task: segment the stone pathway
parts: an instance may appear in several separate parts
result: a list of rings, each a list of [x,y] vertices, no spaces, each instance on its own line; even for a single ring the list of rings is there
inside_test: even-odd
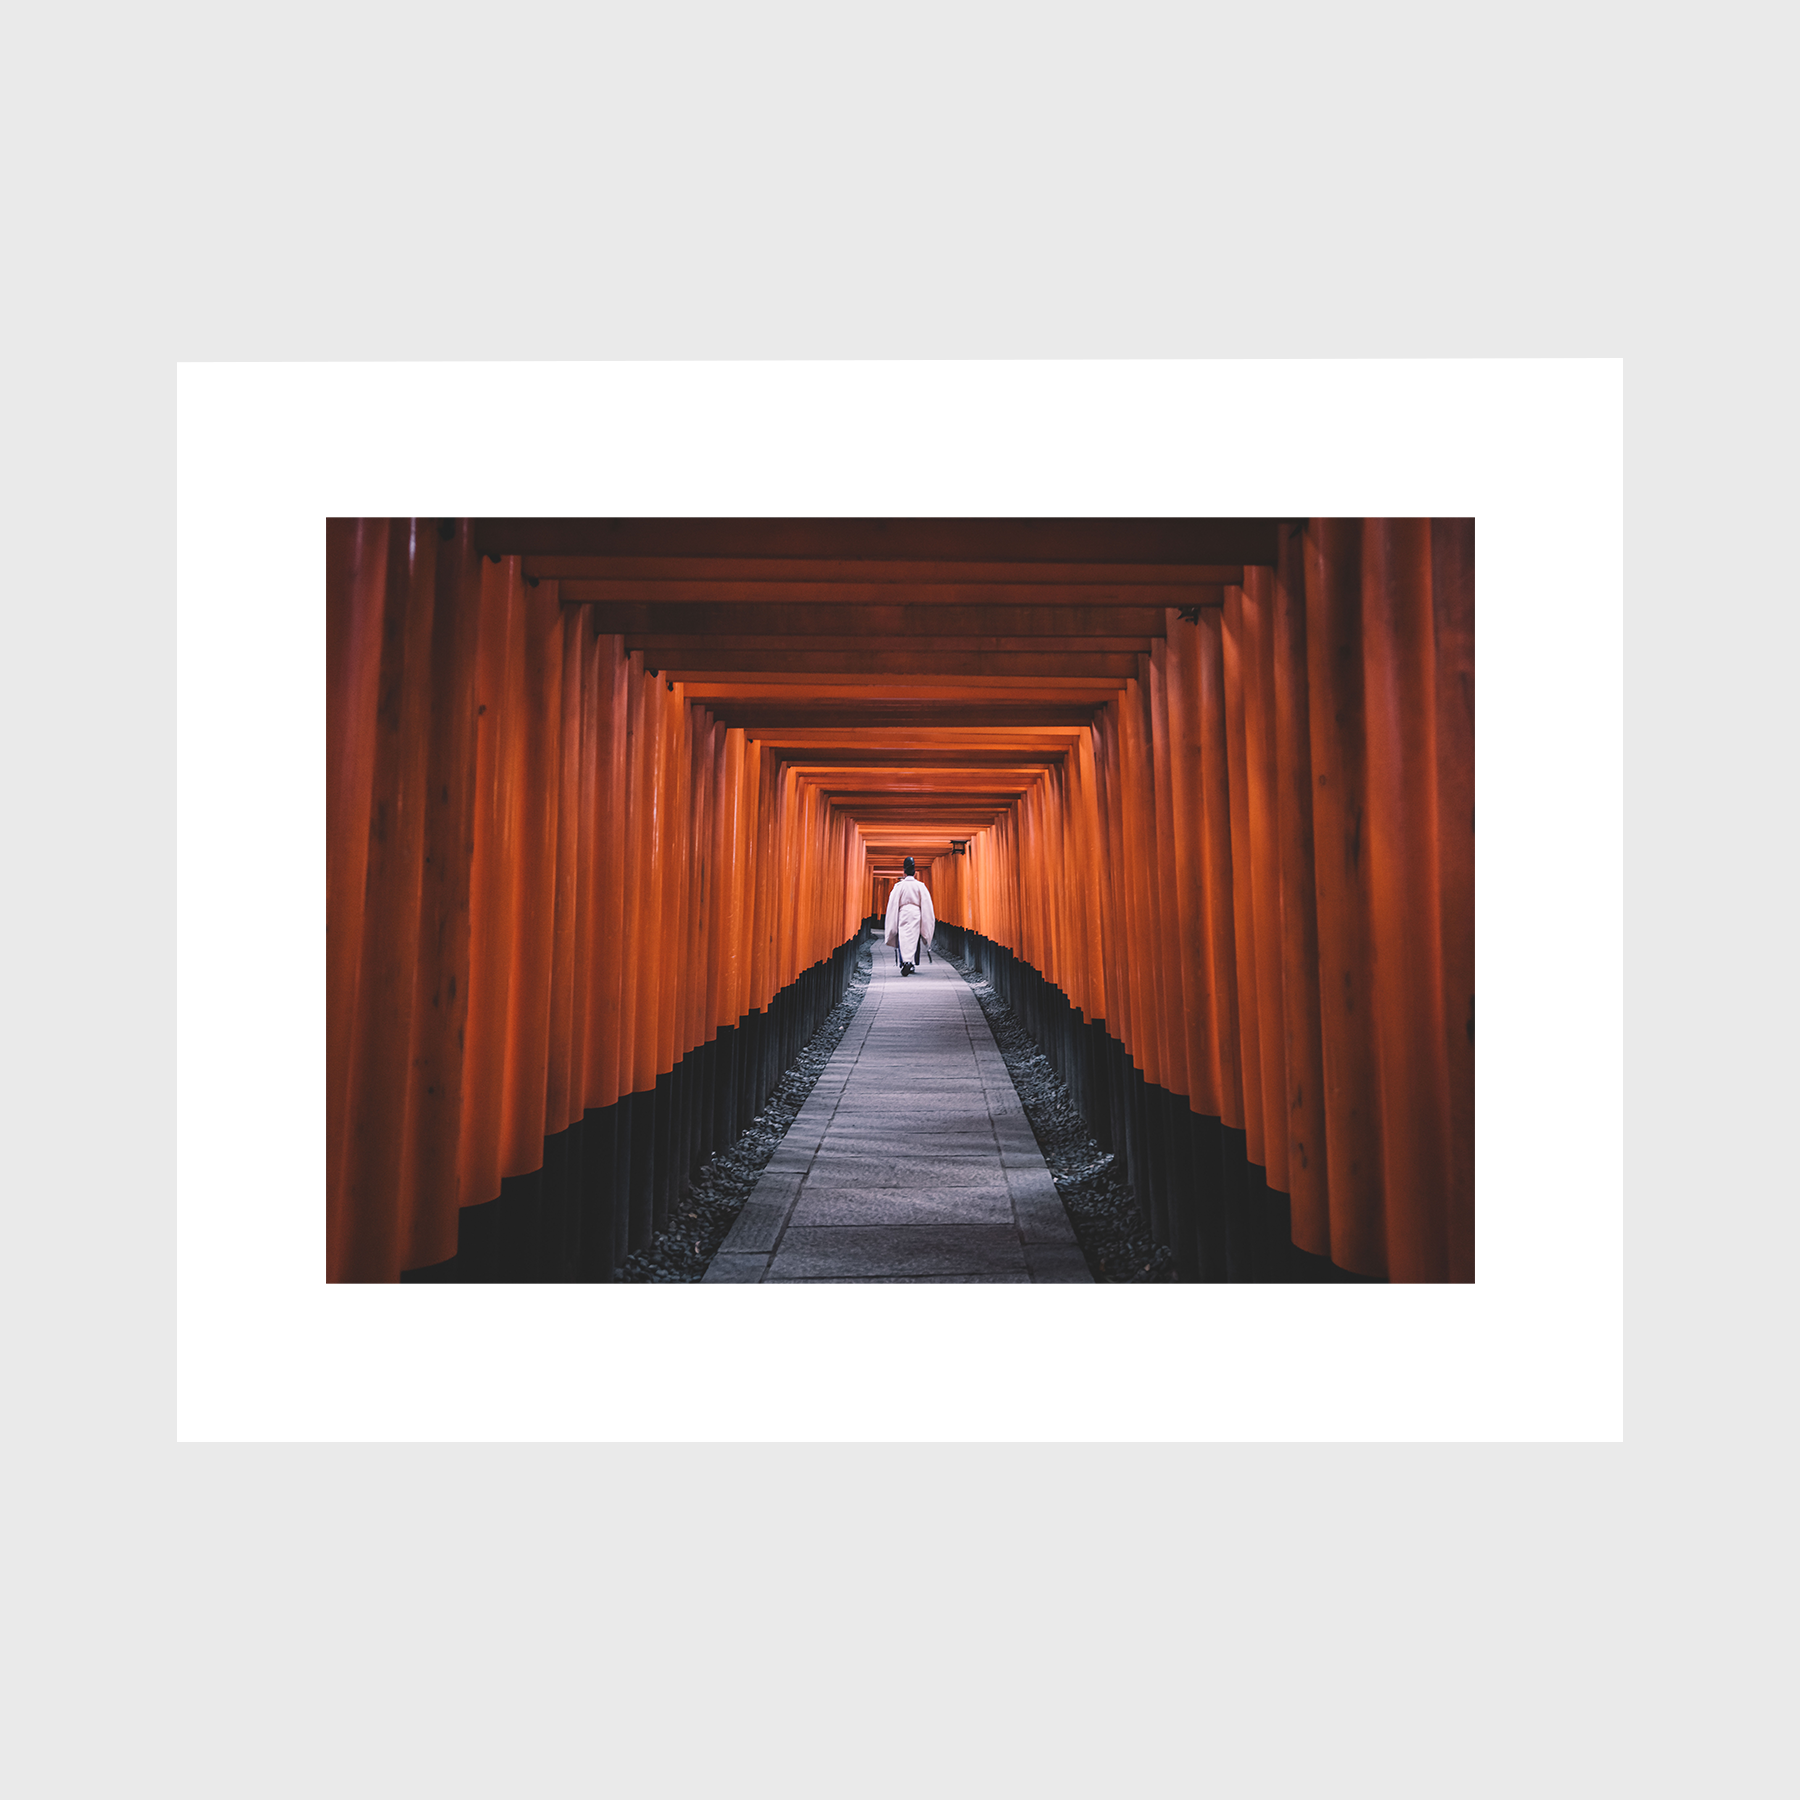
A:
[[[902,978],[887,947],[875,942],[871,985],[838,1048],[769,1162],[703,1279],[710,1282],[1090,1282],[1092,1278],[989,1027],[969,987],[941,957]]]

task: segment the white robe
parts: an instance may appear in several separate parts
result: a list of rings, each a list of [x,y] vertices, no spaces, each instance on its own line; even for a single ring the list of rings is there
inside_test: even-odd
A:
[[[918,947],[921,938],[929,945],[935,932],[936,921],[929,890],[915,877],[903,877],[891,891],[886,914],[885,941],[888,946],[898,945],[903,963],[916,963]]]

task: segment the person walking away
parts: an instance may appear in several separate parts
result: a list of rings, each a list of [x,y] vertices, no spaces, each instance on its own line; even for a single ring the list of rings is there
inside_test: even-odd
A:
[[[930,944],[935,932],[935,915],[929,890],[916,878],[914,857],[908,856],[904,860],[902,878],[891,891],[887,909],[885,939],[886,945],[898,947],[902,976],[910,976],[914,971],[920,941]]]

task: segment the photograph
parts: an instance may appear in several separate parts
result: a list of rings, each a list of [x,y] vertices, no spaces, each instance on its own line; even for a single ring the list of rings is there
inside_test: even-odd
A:
[[[327,1281],[331,1283],[1475,1283],[1474,518],[338,518],[327,519]]]

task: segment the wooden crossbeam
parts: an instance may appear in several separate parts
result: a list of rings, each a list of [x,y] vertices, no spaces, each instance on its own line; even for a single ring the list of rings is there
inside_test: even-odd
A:
[[[910,815],[924,811],[953,813],[998,812],[1013,804],[1026,789],[993,795],[919,794],[888,798],[879,793],[847,794],[831,790],[824,790],[830,803],[861,816],[876,817],[901,812]]]
[[[1061,753],[1080,732],[1073,726],[1001,727],[964,726],[948,721],[922,738],[910,738],[904,745],[894,746],[890,735],[879,727],[850,727],[798,728],[783,735],[784,744],[836,754],[840,748],[866,747],[871,750],[899,748],[909,760],[916,760],[921,753],[960,750],[1004,752],[1029,749]]]
[[[900,677],[937,677],[1045,679],[1081,682],[1134,679],[1138,673],[1136,654],[1089,652],[1078,655],[999,653],[968,650],[918,651],[888,642],[879,648],[824,650],[798,647],[758,650],[718,650],[694,646],[666,652],[645,652],[645,662],[677,681],[699,676],[777,676],[791,679],[812,676],[876,678],[885,681]]]
[[[710,704],[712,699],[778,698],[787,705],[811,699],[839,699],[871,704],[883,698],[905,701],[930,700],[966,702],[984,698],[1028,704],[1044,699],[1101,704],[1125,687],[1122,677],[1000,674],[926,674],[915,672],[897,676],[879,672],[793,673],[771,670],[735,674],[698,672],[688,677],[668,670],[668,679],[683,684],[687,697]]]
[[[935,804],[918,807],[910,811],[870,806],[849,806],[833,803],[832,816],[851,818],[866,835],[895,835],[918,830],[923,824],[965,835],[972,829],[978,829],[1016,808],[1022,796],[1013,796],[1003,801],[978,807],[959,807]]]
[[[983,753],[971,750],[948,751],[935,761],[912,745],[879,756],[844,754],[823,758],[810,751],[784,757],[805,779],[858,778],[877,770],[884,780],[938,781],[951,778],[997,782],[1004,780],[1036,781],[1057,758],[1048,754],[1036,760],[1016,753],[993,753],[991,760],[982,760]]]
[[[770,558],[992,562],[1273,563],[1280,520],[1272,519],[516,519],[476,519],[473,532],[478,550],[491,555]]]
[[[591,605],[591,614],[598,631],[626,636],[774,636],[797,639],[811,636],[912,637],[920,635],[1074,638],[1166,637],[1172,609],[1160,607],[966,606],[658,605],[657,604]]]
[[[838,728],[876,725],[890,732],[968,726],[1015,728],[1055,725],[1085,727],[1092,722],[1098,702],[1054,702],[1040,697],[1009,703],[963,694],[952,703],[939,699],[896,701],[869,695],[851,702],[796,702],[765,696],[707,701],[708,709],[725,724],[740,726],[753,735],[789,737],[797,729],[812,727]]]
[[[731,603],[656,604],[635,603],[591,603],[593,622],[600,632],[630,636],[768,636],[798,638],[821,635],[875,638],[924,635],[1050,638],[1165,637],[1171,610],[1160,606],[1083,606],[839,605]]]
[[[853,561],[822,559],[740,559],[525,556],[521,568],[526,577],[593,582],[717,585],[728,590],[746,584],[923,586],[1021,584],[1030,587],[1242,585],[1243,563],[979,562]]]
[[[717,582],[558,579],[562,603],[619,606],[808,607],[813,608],[887,607],[1045,607],[1162,609],[1223,603],[1225,583],[1194,580],[1151,584],[1007,582],[883,583],[867,581],[798,583],[767,581]]]
[[[1025,763],[1018,754],[984,760],[981,752],[945,752],[942,758],[921,769],[917,747],[908,746],[904,751],[908,767],[898,772],[937,776],[961,772],[988,777],[1018,776],[1032,779],[1061,764],[1063,753],[1045,751],[1035,762]],[[796,768],[809,778],[846,779],[879,773],[884,774],[895,767],[894,756],[902,753],[835,756],[829,763],[820,763],[813,752],[782,742],[767,745],[784,765]]]
[[[1022,791],[1041,781],[1044,771],[1039,766],[999,771],[993,768],[913,768],[896,763],[881,769],[795,765],[796,771],[808,782],[840,792],[964,792],[981,794]]]
[[[809,782],[837,804],[848,807],[863,805],[874,807],[941,805],[975,808],[983,806],[1004,807],[1039,784],[1035,779],[999,787],[968,788],[950,787],[918,787],[907,785],[846,787],[828,780]]]
[[[805,636],[760,633],[718,634],[633,633],[625,635],[625,651],[643,651],[647,660],[669,667],[740,666],[734,659],[741,652],[775,653],[790,660],[798,652],[822,657],[832,653],[943,656],[1058,656],[1078,660],[1102,656],[1133,656],[1150,653],[1158,639],[1150,636],[1074,637],[1005,636],[948,634],[880,636],[823,633]]]

